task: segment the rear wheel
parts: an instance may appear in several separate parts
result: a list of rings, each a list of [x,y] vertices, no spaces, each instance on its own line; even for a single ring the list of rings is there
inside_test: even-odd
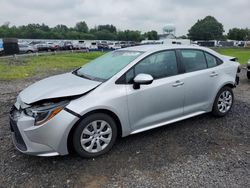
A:
[[[234,101],[234,95],[232,89],[232,88],[225,86],[227,87],[223,87],[218,93],[215,100],[213,105],[213,109],[212,111],[213,115],[214,115],[218,117],[222,117],[226,115],[231,109],[233,105]]]
[[[81,121],[75,130],[73,136],[73,145],[75,150],[81,157],[88,158],[96,157],[103,154],[107,152],[111,149],[115,142],[117,135],[117,129],[114,119],[109,116],[105,114],[101,113],[96,113],[98,114],[93,114],[87,117]]]

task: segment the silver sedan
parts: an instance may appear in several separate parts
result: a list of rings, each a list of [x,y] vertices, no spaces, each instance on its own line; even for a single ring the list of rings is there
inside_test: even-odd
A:
[[[10,113],[10,122],[14,143],[17,149],[23,153],[42,156],[67,155],[73,148],[81,157],[96,157],[109,151],[118,137],[123,137],[162,126],[198,115],[210,112],[219,117],[225,116],[233,106],[234,98],[233,89],[238,83],[237,71],[239,66],[231,57],[223,56],[212,50],[200,47],[175,45],[171,46],[159,45],[152,46],[142,46],[120,49],[106,54],[94,60],[73,72],[55,76],[42,80],[28,87],[20,93]]]

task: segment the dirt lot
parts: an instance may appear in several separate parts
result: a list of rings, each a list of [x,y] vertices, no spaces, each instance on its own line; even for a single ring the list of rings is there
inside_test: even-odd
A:
[[[246,78],[245,70],[241,75],[241,83],[235,91],[235,106],[227,117],[218,119],[208,114],[197,117],[167,126],[143,133],[118,140],[112,151],[107,154],[96,159],[86,160],[73,155],[60,157],[44,158],[24,155],[17,151],[12,144],[8,121],[8,112],[15,99],[17,93],[28,85],[45,76],[19,81],[0,81],[0,187],[116,187],[235,187],[250,187],[250,82]]]

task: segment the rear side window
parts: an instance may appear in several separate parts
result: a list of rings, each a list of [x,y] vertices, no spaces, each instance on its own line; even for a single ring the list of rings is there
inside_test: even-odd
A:
[[[180,50],[180,52],[181,58],[185,68],[186,72],[192,72],[205,69],[207,68],[207,65],[205,57],[203,52],[198,50]]]
[[[217,58],[207,53],[205,53],[205,55],[207,62],[208,68],[216,67],[218,62]]]
[[[223,64],[223,61],[221,59],[217,58],[217,65],[219,65]]]

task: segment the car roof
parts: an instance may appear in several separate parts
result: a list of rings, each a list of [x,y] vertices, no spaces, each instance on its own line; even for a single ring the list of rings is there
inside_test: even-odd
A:
[[[157,45],[143,45],[131,47],[120,49],[121,50],[129,50],[134,51],[151,52],[164,50],[177,49],[195,49],[206,50],[208,49],[203,47],[192,45],[168,45],[161,44]]]

